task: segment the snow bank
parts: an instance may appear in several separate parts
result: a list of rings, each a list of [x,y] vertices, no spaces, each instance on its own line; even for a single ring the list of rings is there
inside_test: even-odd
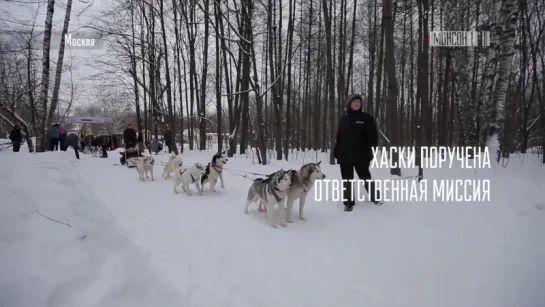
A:
[[[115,219],[104,207],[100,200],[90,190],[85,179],[79,175],[78,162],[72,152],[55,152],[41,154],[1,153],[0,158],[0,181],[2,200],[0,219],[0,306],[4,307],[125,306],[175,306],[176,295],[168,292],[168,288],[155,281],[139,251],[129,243],[127,238],[115,225]],[[169,299],[172,305],[159,303],[158,297]],[[65,223],[69,226],[55,222],[43,216]]]
[[[159,162],[167,160],[168,155],[156,155],[155,182],[139,182],[136,170],[112,166],[120,158],[116,150],[108,159],[95,159],[83,154],[80,161],[70,151],[36,154],[0,152],[0,182],[2,201],[0,208],[0,306],[13,307],[129,307],[213,307],[276,307],[280,306],[321,307],[341,306],[346,307],[376,306],[387,307],[488,307],[509,306],[544,307],[545,261],[545,199],[545,174],[535,158],[513,157],[505,169],[494,162],[491,169],[424,170],[426,179],[457,178],[492,179],[492,201],[488,203],[429,202],[425,203],[387,203],[380,207],[359,202],[351,213],[344,212],[340,203],[308,201],[305,206],[307,221],[297,221],[286,228],[273,229],[267,225],[266,217],[253,206],[249,215],[242,214],[250,180],[230,172],[225,173],[226,188],[213,193],[206,189],[203,196],[172,193],[172,182],[159,178],[162,170]],[[274,161],[268,166],[255,165],[250,158],[239,155],[229,160],[226,169],[269,174],[280,167],[297,168],[308,162],[322,160],[323,170],[329,178],[340,178],[338,165],[328,165],[325,153],[293,153],[294,161]],[[184,164],[210,162],[213,151],[183,153]],[[372,171],[374,178],[390,178],[387,168]],[[68,227],[38,215],[36,209],[42,214],[73,226]],[[405,169],[404,176],[416,175],[416,170]]]

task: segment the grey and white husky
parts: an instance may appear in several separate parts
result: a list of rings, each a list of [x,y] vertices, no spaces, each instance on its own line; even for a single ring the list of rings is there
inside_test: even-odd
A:
[[[304,165],[297,171],[290,171],[291,184],[287,192],[286,215],[286,221],[289,223],[293,223],[292,216],[292,211],[295,201],[299,200],[299,220],[307,220],[304,216],[304,207],[306,200],[308,194],[312,188],[316,180],[327,178],[321,171],[321,166],[320,168],[321,161],[315,163],[309,163]],[[262,203],[258,211],[262,211]]]
[[[206,167],[206,172],[202,175],[200,183],[201,183],[201,192],[204,191],[204,187],[208,182],[210,185],[210,191],[216,192],[215,187],[219,178],[220,182],[220,187],[225,188],[223,176],[223,169],[228,160],[226,151],[225,152],[215,154],[212,158],[212,160]]]
[[[289,188],[291,184],[291,180],[289,172],[281,170],[264,179],[255,179],[248,192],[247,201],[244,213],[248,214],[248,210],[251,204],[257,202],[264,203],[267,210],[267,214],[271,227],[277,228],[277,224],[286,227],[285,219],[281,217],[278,224],[276,218],[274,216],[274,206],[278,205],[280,217],[284,212],[284,202]]]

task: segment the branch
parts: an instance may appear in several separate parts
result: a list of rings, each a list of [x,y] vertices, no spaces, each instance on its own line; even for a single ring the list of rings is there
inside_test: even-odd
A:
[[[298,43],[300,44],[298,44],[293,52],[292,56],[290,57],[289,61],[286,59],[285,63],[284,63],[282,71],[278,75],[277,77],[263,93],[261,93],[261,97],[264,97],[269,90],[280,80],[282,76],[284,76],[285,71],[288,66],[288,65],[292,60],[296,54],[297,51],[301,45],[301,42]]]
[[[35,211],[41,216],[54,222],[70,227],[73,227],[69,224],[69,220],[67,218],[67,223],[61,222],[57,220],[53,219],[42,214],[37,210]]]
[[[227,23],[229,27],[235,34],[239,39],[239,40],[243,41],[248,44],[253,44],[244,37],[242,36],[232,24],[229,19],[222,11],[223,10],[219,10],[219,12],[223,18]],[[217,5],[221,5],[220,4],[219,0],[214,0],[214,3],[215,1]]]
[[[249,89],[247,90],[231,93],[226,94],[222,94],[222,96],[230,96],[239,95],[244,93],[248,93],[254,91],[253,89]]]

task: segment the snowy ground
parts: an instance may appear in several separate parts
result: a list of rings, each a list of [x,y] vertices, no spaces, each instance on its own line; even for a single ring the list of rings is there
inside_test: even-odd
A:
[[[253,207],[250,215],[243,214],[246,195],[251,180],[229,173],[225,174],[226,188],[200,196],[174,195],[171,182],[160,178],[162,166],[155,167],[156,182],[140,182],[135,170],[113,165],[117,161],[118,153],[110,153],[110,159],[97,159],[84,154],[79,162],[72,151],[31,154],[23,147],[20,153],[0,151],[0,306],[5,307],[114,307],[174,306],[195,307],[330,307],[393,306],[420,307],[541,307],[545,305],[545,172],[536,157],[513,157],[505,169],[493,163],[494,168],[486,170],[426,170],[426,178],[490,178],[492,182],[492,201],[488,203],[389,203],[379,207],[366,203],[357,204],[352,213],[343,212],[341,204],[309,201],[305,207],[308,221],[297,221],[286,228],[273,229],[267,225],[265,216]],[[290,162],[274,162],[272,166],[260,166],[243,157],[230,159],[226,168],[267,174],[281,167],[299,167],[305,162],[315,161],[315,154]],[[212,156],[211,152],[184,152],[183,157],[186,164],[197,162],[207,163]],[[326,157],[319,153],[327,178],[340,178],[338,166],[328,166]],[[373,171],[375,178],[389,178],[387,168]],[[162,154],[156,160],[165,161],[167,156]],[[71,226],[49,220],[45,216]]]

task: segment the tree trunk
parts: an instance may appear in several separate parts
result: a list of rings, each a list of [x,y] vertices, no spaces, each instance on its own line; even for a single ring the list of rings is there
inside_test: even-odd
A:
[[[38,152],[44,152],[48,146],[48,139],[47,135],[48,131],[47,123],[48,109],[48,99],[50,72],[49,73],[50,65],[50,53],[51,37],[53,16],[54,14],[55,0],[48,0],[47,13],[45,23],[43,46],[42,71],[42,80],[40,96],[40,100],[38,104],[37,113],[38,120],[37,121],[36,150]]]
[[[383,22],[385,33],[386,48],[385,57],[385,67],[388,80],[388,101],[387,105],[388,109],[388,119],[390,122],[397,123],[399,122],[398,117],[397,103],[398,91],[398,85],[395,70],[395,59],[394,52],[395,48],[394,43],[394,31],[392,11],[392,0],[384,0],[383,5]],[[390,140],[392,146],[397,146],[399,139],[399,127],[393,126],[390,132]],[[390,174],[394,175],[401,176],[401,170],[399,166],[390,170]],[[397,152],[394,152],[391,158],[394,163],[399,163],[399,158]]]
[[[54,114],[57,109],[59,94],[62,72],[64,56],[65,46],[65,35],[67,34],[70,21],[71,9],[72,4],[72,0],[67,0],[66,6],[66,10],[64,22],[59,49],[58,58],[57,60],[55,77],[51,101],[47,118],[46,122],[46,126],[50,126]]]
[[[207,131],[206,114],[206,89],[207,85],[208,63],[209,29],[209,0],[204,0],[204,38],[203,55],[202,72],[201,91],[201,95],[199,112],[199,116],[200,146],[199,150],[206,150]]]
[[[326,36],[326,42],[327,74],[328,102],[330,107],[329,112],[329,120],[328,124],[329,132],[329,154],[330,164],[333,165],[335,164],[335,160],[334,153],[332,149],[334,145],[336,132],[335,130],[336,124],[335,115],[335,85],[333,63],[333,54],[332,33],[332,25],[331,18],[329,15],[328,6],[327,0],[322,0],[322,6]]]
[[[178,155],[179,154],[176,143],[176,123],[175,116],[173,108],[172,89],[172,85],[170,75],[170,69],[168,57],[168,47],[167,43],[166,30],[164,18],[164,0],[160,0],[160,11],[161,15],[160,18],[164,53],[165,69],[166,89],[168,109],[168,120],[170,128],[171,134],[171,143],[175,154]]]
[[[512,67],[512,61],[515,51],[515,45],[516,33],[519,16],[519,6],[517,0],[504,0],[502,10],[502,24],[503,22],[500,44],[500,54],[497,73],[498,77],[494,89],[493,101],[495,102],[495,107],[491,113],[491,126],[496,128],[500,144],[500,148],[503,157],[509,157],[509,139],[506,135],[504,128],[504,116],[505,118],[504,108],[505,100]]]
[[[216,26],[215,28],[216,34],[215,43],[216,73],[215,87],[216,91],[216,106],[217,126],[218,152],[222,152],[223,139],[222,130],[222,111],[221,92],[222,82],[221,67],[220,38],[220,34],[218,30],[218,23],[219,15],[218,8],[219,10],[217,3],[214,6],[214,13]],[[225,61],[225,59],[222,60]]]

